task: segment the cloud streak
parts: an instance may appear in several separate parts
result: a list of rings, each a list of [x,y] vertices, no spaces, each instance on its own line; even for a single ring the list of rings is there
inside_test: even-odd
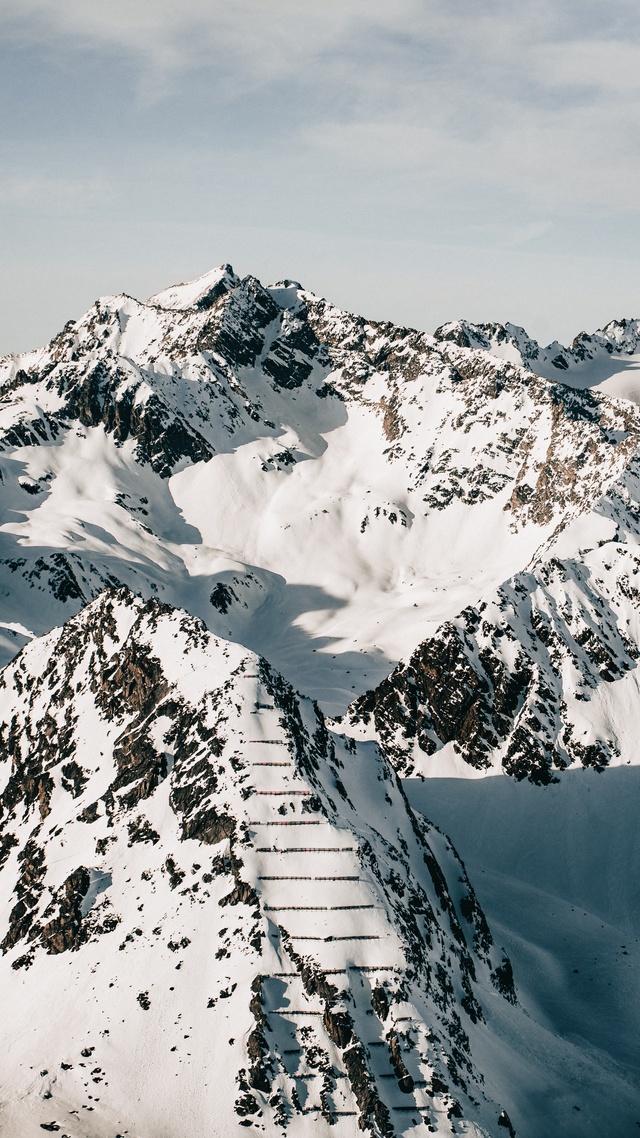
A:
[[[122,54],[134,64],[145,97],[158,98],[202,74],[222,102],[284,86],[308,111],[304,129],[294,128],[295,141],[321,156],[357,168],[383,172],[388,166],[437,186],[465,179],[480,187],[496,187],[546,208],[582,204],[635,208],[640,159],[634,140],[640,129],[640,40],[631,4],[616,0],[604,5],[541,0],[522,6],[487,0],[482,6],[463,0],[455,6],[438,0],[325,0],[322,5],[301,4],[298,0],[234,0],[233,4],[204,0],[135,0],[111,0],[109,6],[86,0],[4,0],[1,18],[5,32],[24,43],[54,44],[57,50],[100,50]]]

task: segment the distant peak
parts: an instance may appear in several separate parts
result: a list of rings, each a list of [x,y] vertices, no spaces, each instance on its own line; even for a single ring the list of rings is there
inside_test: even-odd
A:
[[[270,286],[270,289],[289,289],[291,288],[301,290],[303,286],[297,281],[286,278],[276,282]]]
[[[222,264],[190,282],[173,285],[149,298],[147,304],[162,308],[175,310],[204,309],[211,307],[219,297],[230,291],[240,283],[240,279],[235,273],[230,264]]]
[[[437,329],[434,334],[436,341],[453,343],[460,348],[480,349],[497,358],[524,368],[539,375],[568,385],[581,387],[589,375],[582,367],[589,361],[598,361],[606,367],[610,357],[632,357],[640,355],[640,320],[624,318],[611,320],[602,329],[590,334],[582,330],[567,348],[556,340],[543,348],[520,327],[513,324],[481,323],[476,324],[463,320],[448,322]],[[595,383],[592,371],[589,385]]]
[[[634,318],[623,318],[610,320],[599,332],[595,334],[611,345],[611,350],[624,354],[635,354],[640,344],[640,319]]]
[[[295,311],[299,308],[302,302],[300,294],[304,292],[303,286],[297,281],[286,278],[276,282],[268,287],[268,291],[280,308],[287,309]]]
[[[523,328],[508,322],[504,325],[499,323],[472,323],[464,320],[450,321],[435,330],[434,335],[435,340],[452,342],[461,347],[486,350],[508,361],[529,366],[529,361],[537,359],[539,354],[539,345],[527,333]]]

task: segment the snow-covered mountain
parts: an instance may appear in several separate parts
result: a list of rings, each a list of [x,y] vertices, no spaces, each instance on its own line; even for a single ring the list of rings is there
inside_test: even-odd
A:
[[[374,748],[329,733],[317,706],[300,698],[264,660],[216,638],[185,612],[109,591],[64,626],[26,648],[3,674],[1,698],[5,760],[2,773],[3,1049],[3,1133],[31,1133],[41,1127],[101,1135],[123,1130],[184,1136],[205,1132],[212,1113],[220,1135],[253,1121],[268,1132],[354,1133],[354,1124],[378,1136],[403,1131],[449,1133],[456,1117],[496,1123],[502,1108],[484,1091],[484,1004],[516,1003],[509,963],[495,947],[463,867],[446,839],[413,814],[392,771]]]
[[[459,771],[459,758],[478,771],[500,771],[546,784],[567,767],[603,767],[637,762],[638,712],[640,704],[637,663],[640,652],[640,551],[635,533],[628,544],[617,538],[586,552],[581,559],[550,559],[508,580],[490,599],[468,607],[415,649],[406,663],[399,664],[379,686],[355,700],[348,713],[349,728],[358,735],[377,738],[402,774],[448,774]],[[638,479],[635,469],[627,478]]]
[[[0,638],[5,668],[0,681],[0,933],[6,1063],[0,1075],[0,1135],[25,1138],[49,1129],[74,1138],[225,1136],[251,1126],[268,1134],[464,1134],[497,1138],[632,1134],[640,1121],[640,1079],[628,1052],[640,1019],[631,997],[619,1008],[619,1028],[580,1031],[590,989],[575,989],[562,943],[617,945],[622,899],[604,934],[575,923],[575,901],[596,924],[605,911],[589,894],[593,866],[581,852],[562,888],[548,871],[554,826],[536,829],[534,793],[567,832],[575,785],[586,787],[598,825],[614,826],[616,792],[634,799],[635,768],[640,644],[640,338],[638,321],[613,322],[597,333],[543,349],[514,325],[447,324],[431,335],[346,313],[287,279],[268,287],[225,266],[141,302],[125,296],[103,298],[43,349],[0,361]],[[506,878],[505,867],[516,865],[521,826],[546,837],[539,878]],[[626,899],[639,866],[632,838],[602,875]],[[487,834],[503,823],[506,847],[495,860],[462,786],[482,781]],[[452,826],[473,864],[476,893],[450,841],[429,822],[430,784],[439,825]],[[540,905],[540,926],[517,916]]]
[[[45,348],[0,364],[0,469],[3,490],[0,523],[0,617],[7,660],[30,635],[44,633],[106,587],[124,585],[189,609],[215,631],[263,653],[301,689],[338,713],[440,625],[523,569],[573,519],[585,514],[623,474],[637,446],[640,418],[635,406],[545,380],[485,352],[346,313],[287,281],[265,289],[252,277],[240,281],[226,265],[189,285],[176,286],[142,304],[126,296],[103,299]]]
[[[477,771],[502,772],[546,784],[567,767],[603,767],[637,763],[637,727],[640,704],[637,663],[640,652],[640,457],[629,449],[623,469],[588,506],[557,530],[523,569],[443,623],[379,684],[352,702],[347,718],[351,730],[360,736],[377,738],[402,774],[459,774],[465,763]],[[552,482],[558,479],[554,462],[547,456],[540,465],[539,479]],[[637,330],[625,340],[631,357],[638,353]],[[575,459],[570,455],[560,478],[568,478]]]
[[[242,1125],[273,1134],[406,1134],[473,1135],[582,1133],[578,1109],[606,1134],[614,1096],[618,1121],[631,1127],[637,1103],[627,1072],[610,1064],[605,1071],[573,1041],[559,1038],[520,1005],[509,960],[496,944],[461,861],[447,838],[412,811],[396,777],[376,748],[328,730],[318,706],[299,696],[264,660],[211,634],[189,614],[120,591],[107,591],[64,626],[26,647],[2,675],[2,893],[2,1133],[30,1137],[45,1130],[92,1138],[122,1134],[229,1135]],[[580,1077],[566,1082],[565,1070],[578,1066]]]

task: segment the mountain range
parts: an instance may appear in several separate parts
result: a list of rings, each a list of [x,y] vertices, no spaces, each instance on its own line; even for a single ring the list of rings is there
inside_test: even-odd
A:
[[[3,1007],[0,1133],[25,1138],[48,1130],[70,1138],[189,1138],[255,1129],[272,1136],[465,1134],[476,1138],[632,1135],[640,1125],[637,884],[640,859],[635,833],[640,610],[640,320],[612,320],[601,331],[543,349],[516,325],[449,323],[430,334],[346,313],[287,279],[267,287],[224,266],[141,302],[127,296],[103,297],[42,349],[0,360],[0,741],[0,931]]]

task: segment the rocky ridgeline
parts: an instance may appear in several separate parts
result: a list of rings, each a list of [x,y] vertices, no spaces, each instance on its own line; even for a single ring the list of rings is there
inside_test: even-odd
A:
[[[479,349],[512,361],[536,373],[555,377],[562,381],[562,374],[579,369],[585,363],[614,356],[636,356],[640,350],[640,320],[634,319],[611,320],[600,330],[592,334],[583,331],[576,336],[568,348],[555,341],[544,348],[528,335],[524,329],[510,323],[472,323],[460,320],[446,323],[436,330],[434,337],[440,341],[452,343],[464,348]]]
[[[533,499],[540,517],[562,512],[575,482],[584,495],[599,491],[614,454],[616,470],[624,459],[637,436],[638,422],[631,408],[617,406],[596,393],[568,391],[525,372],[535,347],[527,338],[521,368],[486,354],[508,334],[501,326],[446,325],[434,337],[385,322],[372,322],[341,310],[288,281],[266,289],[253,276],[239,280],[228,265],[210,275],[215,282],[182,308],[180,286],[144,304],[125,296],[102,299],[77,322],[70,321],[48,347],[23,357],[7,358],[0,372],[4,397],[3,449],[40,444],[79,424],[85,428],[103,426],[119,445],[132,440],[138,460],[166,479],[179,466],[208,459],[228,446],[228,436],[277,432],[282,426],[266,417],[263,401],[268,392],[292,393],[304,386],[317,397],[308,410],[311,423],[320,416],[318,400],[336,398],[364,405],[381,419],[388,461],[403,461],[409,478],[428,491],[424,499],[430,508],[443,508],[455,496],[469,503],[487,500],[513,481],[513,494],[507,507],[515,513],[531,513]],[[494,429],[490,443],[481,428]],[[574,458],[571,477],[563,468]]]
[[[496,948],[463,866],[447,839],[411,812],[395,774],[375,748],[329,732],[316,705],[299,697],[266,662],[215,637],[184,612],[112,590],[43,639],[30,644],[3,673],[0,781],[0,932],[3,997],[4,1109],[16,1133],[31,1124],[77,1136],[91,1113],[91,1135],[112,1136],[115,1126],[151,1134],[161,1125],[178,1138],[205,1131],[212,1111],[225,1132],[267,1122],[284,1132],[392,1135],[412,1124],[415,1133],[456,1133],[456,1120],[467,1119],[475,1134],[493,1134],[504,1109],[486,1096],[475,1046],[486,1036],[486,1005],[517,1009],[510,963]],[[13,1037],[16,1019],[38,1024],[36,1033]]]

